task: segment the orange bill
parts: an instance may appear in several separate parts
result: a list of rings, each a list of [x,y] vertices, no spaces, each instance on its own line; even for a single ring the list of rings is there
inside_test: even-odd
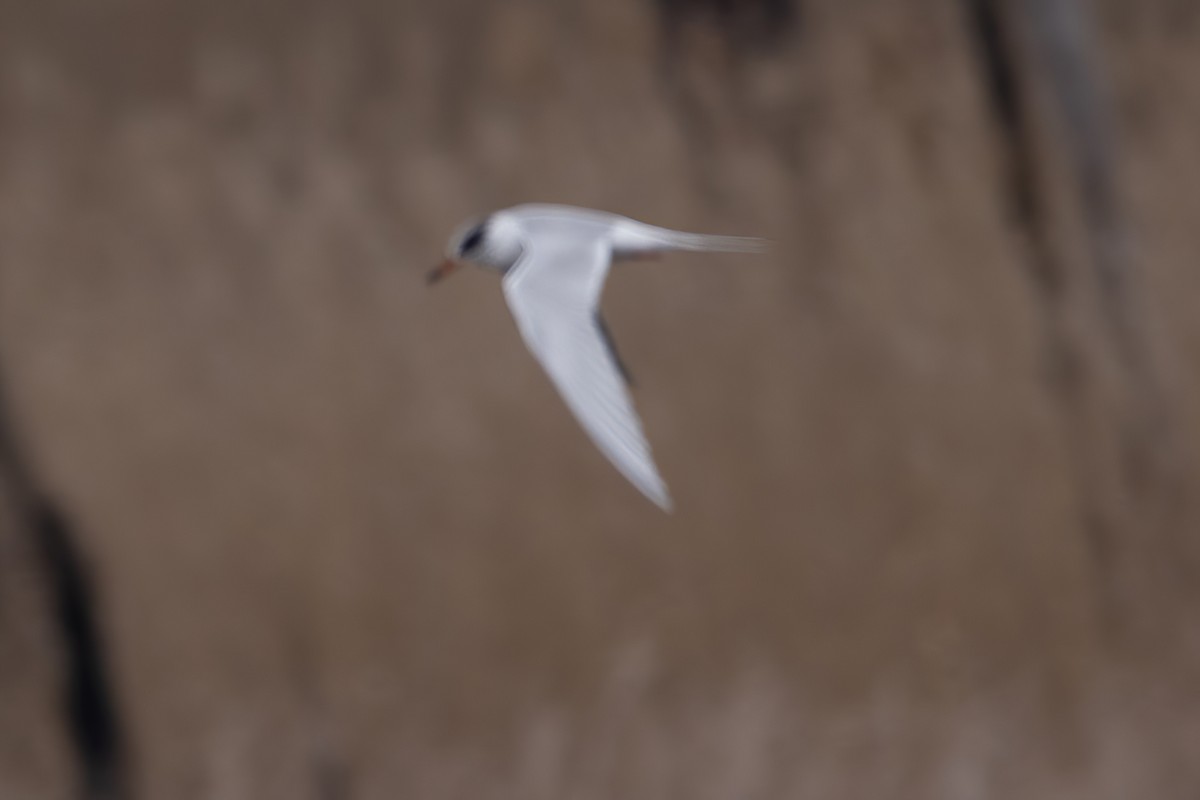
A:
[[[452,259],[447,258],[427,274],[427,283],[431,285],[441,280],[458,267],[458,263]]]

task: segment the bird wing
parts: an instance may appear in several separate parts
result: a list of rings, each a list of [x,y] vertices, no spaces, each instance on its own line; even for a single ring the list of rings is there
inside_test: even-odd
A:
[[[503,291],[523,338],[593,442],[629,481],[664,510],[670,510],[671,502],[666,487],[655,466],[651,452],[617,364],[597,322],[599,298],[611,263],[611,247],[604,235],[579,235],[582,231],[547,232],[527,238],[523,255],[503,280]]]

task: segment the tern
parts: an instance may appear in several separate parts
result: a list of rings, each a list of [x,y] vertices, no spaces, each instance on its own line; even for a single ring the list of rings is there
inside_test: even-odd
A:
[[[661,478],[627,388],[629,375],[617,353],[598,306],[606,278],[613,262],[656,257],[669,251],[695,251],[757,253],[766,251],[766,242],[758,238],[690,233],[649,225],[617,214],[563,205],[526,204],[502,210],[466,222],[453,232],[442,263],[428,274],[428,283],[434,284],[465,262],[502,274],[502,290],[524,340],[592,441],[626,479],[666,512],[673,508],[667,487]]]

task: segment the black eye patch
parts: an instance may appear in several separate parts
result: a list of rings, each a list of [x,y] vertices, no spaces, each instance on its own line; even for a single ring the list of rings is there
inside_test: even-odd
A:
[[[462,241],[460,248],[460,253],[466,253],[478,246],[483,238],[484,232],[484,225],[479,225],[470,231]]]

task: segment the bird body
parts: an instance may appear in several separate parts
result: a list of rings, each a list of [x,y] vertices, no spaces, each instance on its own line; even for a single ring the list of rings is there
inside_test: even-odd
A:
[[[690,233],[653,226],[614,214],[569,206],[532,204],[504,209],[462,225],[451,238],[446,259],[430,276],[430,282],[440,279],[463,260],[503,274],[502,289],[523,338],[593,442],[629,481],[664,510],[672,508],[667,488],[659,474],[626,386],[627,372],[616,353],[599,312],[600,299],[611,262],[682,250],[740,252],[763,252],[766,243],[758,239]]]

